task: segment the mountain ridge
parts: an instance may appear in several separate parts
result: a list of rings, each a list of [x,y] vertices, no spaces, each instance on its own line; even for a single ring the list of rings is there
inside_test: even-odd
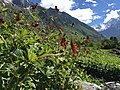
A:
[[[102,34],[107,38],[109,38],[113,36],[116,37],[118,37],[119,40],[120,38],[119,34],[120,36],[120,17],[119,17],[115,19],[112,19],[106,23],[106,26],[108,26],[107,29],[103,30],[105,31],[100,31],[101,35]]]
[[[43,21],[44,22],[54,23],[57,28],[59,23],[61,26],[62,24],[63,29],[66,33],[75,32],[76,32],[80,35],[82,36],[86,36],[86,35],[90,36],[93,41],[97,41],[102,39],[104,37],[96,31],[96,30],[84,23],[75,18],[68,14],[64,12],[58,12],[54,9],[51,8],[47,9],[44,8],[40,6],[36,6],[38,7],[36,9],[40,12],[38,13],[39,19],[40,17]],[[21,8],[27,8],[29,6],[34,5],[34,4],[30,2],[26,2],[27,0],[23,1],[25,2],[24,5],[22,4],[24,3],[18,3],[24,0],[13,0],[12,3]],[[70,26],[73,24],[74,24],[74,26]],[[15,9],[14,11],[16,11]]]

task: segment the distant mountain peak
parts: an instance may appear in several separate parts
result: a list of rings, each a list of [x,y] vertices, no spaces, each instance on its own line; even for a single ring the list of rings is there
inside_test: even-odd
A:
[[[120,17],[119,17],[115,19],[113,18],[106,23],[105,22],[106,28],[105,30],[100,32],[102,34],[108,38],[112,36],[114,36],[118,37],[120,34]]]

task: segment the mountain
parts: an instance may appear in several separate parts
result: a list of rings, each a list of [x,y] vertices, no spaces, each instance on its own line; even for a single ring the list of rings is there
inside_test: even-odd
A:
[[[49,20],[50,21],[49,17],[52,16],[54,17],[54,23],[57,27],[57,24],[61,24],[66,32],[68,33],[72,31],[72,32],[76,32],[80,35],[86,36],[87,35],[91,36],[91,38],[95,40],[96,38],[96,40],[100,40],[104,37],[95,30],[91,27],[75,18],[64,12],[58,12],[60,13],[56,12],[56,10],[51,8],[49,9],[48,9],[46,13],[42,12],[42,8],[39,14],[40,17],[41,15],[42,20],[46,20],[45,21]],[[74,25],[72,28],[72,24],[74,23]]]
[[[16,5],[23,8],[24,7],[25,8],[29,6],[31,2],[28,0],[13,0],[12,2]]]
[[[120,17],[116,18],[118,19],[112,19],[105,24],[107,27],[108,28],[103,31],[101,31],[99,32],[105,36],[105,37],[110,38],[112,36],[118,37],[119,39],[120,35]]]
[[[10,4],[10,3],[20,7],[23,8],[29,7],[28,6],[32,3],[28,0],[1,0],[0,2],[1,2],[5,5]]]
[[[8,3],[12,3],[12,0],[1,0],[1,2],[5,4]]]
[[[72,32],[76,33],[81,36],[85,36],[87,35],[91,37],[91,40],[96,41],[103,39],[103,36],[96,31],[96,30],[84,23],[75,18],[64,12],[58,12],[54,9],[51,8],[47,9],[44,8],[40,6],[37,6],[36,10],[37,8],[38,12],[39,10],[38,17],[41,18],[44,23],[54,24],[57,27],[59,27],[60,24],[65,32],[65,33],[69,33],[68,34]],[[19,10],[23,11],[23,8],[24,10],[27,14],[28,13],[26,8],[25,10],[24,8],[29,6],[29,5],[33,5],[33,3],[32,3],[28,0],[14,0],[11,2],[15,5],[14,6],[10,5],[6,5],[6,7],[12,8],[13,11],[21,11]]]

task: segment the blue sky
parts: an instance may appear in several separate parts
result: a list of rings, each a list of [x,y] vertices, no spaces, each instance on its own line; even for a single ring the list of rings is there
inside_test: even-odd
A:
[[[104,23],[107,23],[111,18],[115,18],[119,17],[120,13],[120,0],[30,0],[34,2],[39,2],[41,6],[42,6],[48,9],[48,8],[52,7],[53,9],[55,5],[59,8],[61,12],[63,11],[78,19],[83,22],[95,28],[96,30],[98,25],[102,26],[99,28],[104,29],[105,29],[105,27]]]

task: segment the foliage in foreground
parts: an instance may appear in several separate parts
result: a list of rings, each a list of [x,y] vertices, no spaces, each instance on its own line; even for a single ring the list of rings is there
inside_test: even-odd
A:
[[[23,15],[22,12],[18,13],[15,13],[10,17],[14,19],[11,21],[9,20],[5,21],[6,18],[9,17],[7,11],[9,11],[9,9],[8,8],[3,11],[3,7],[1,10],[1,16],[3,16],[4,17],[0,19],[0,90],[31,90],[35,89],[40,90],[57,90],[55,89],[64,90],[77,90],[79,89],[81,85],[76,86],[74,82],[75,80],[79,80],[94,81],[94,79],[86,74],[83,69],[78,67],[75,62],[76,58],[80,55],[82,54],[78,52],[83,49],[85,50],[86,45],[89,41],[89,37],[83,39],[82,42],[75,41],[76,40],[74,39],[79,37],[74,36],[74,38],[68,38],[68,36],[64,34],[61,27],[59,28],[54,28],[48,25],[46,25],[42,24],[42,21],[32,14],[30,10],[28,10],[29,13],[33,19],[31,20],[26,20]],[[81,46],[82,49],[78,50],[77,45],[81,44],[79,43],[84,43]],[[83,54],[86,54],[86,50],[85,53]]]
[[[62,29],[61,25],[57,25],[60,27],[54,27],[54,25],[48,24],[50,25],[45,24],[39,19],[31,13],[31,10],[28,10],[30,19],[26,19],[22,12],[18,13],[15,13],[10,17],[14,20],[10,21],[5,19],[8,17],[10,18],[7,12],[10,10],[5,8],[3,9],[2,7],[0,15],[4,17],[0,19],[0,90],[30,90],[36,89],[39,90],[57,90],[55,89],[62,90],[76,90],[80,89],[81,85],[77,85],[73,82],[77,80],[93,82],[98,84],[101,82],[98,80],[96,80],[92,77],[96,77],[102,79],[106,81],[120,81],[118,78],[120,77],[120,71],[119,64],[120,59],[116,56],[106,51],[98,50],[87,47],[88,43],[89,45],[90,38],[89,36],[80,38],[78,35],[71,32],[71,35],[67,36]],[[91,74],[92,76],[88,75]]]

